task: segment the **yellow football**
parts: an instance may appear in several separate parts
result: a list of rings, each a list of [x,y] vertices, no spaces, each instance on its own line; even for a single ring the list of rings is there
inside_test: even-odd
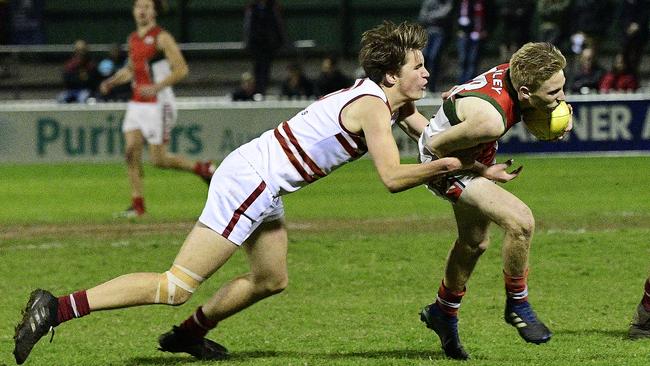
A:
[[[562,101],[552,110],[540,110],[536,108],[532,108],[524,111],[522,114],[522,118],[528,130],[539,140],[552,140],[562,136],[569,123],[571,116],[571,112],[566,102]]]

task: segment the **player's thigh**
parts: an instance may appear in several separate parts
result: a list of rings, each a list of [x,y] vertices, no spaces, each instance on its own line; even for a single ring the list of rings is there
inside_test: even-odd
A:
[[[286,281],[287,273],[287,262],[288,240],[286,225],[283,219],[274,220],[262,223],[246,241],[244,245],[251,267],[251,271],[255,277],[262,279],[272,278]]]
[[[192,272],[204,278],[208,278],[226,262],[238,248],[235,244],[198,221],[187,237],[173,263],[188,269]]]
[[[127,150],[142,150],[144,145],[144,138],[141,131],[138,129],[132,130],[124,132],[125,142],[126,146],[125,146]]]
[[[487,242],[489,237],[489,226],[491,222],[490,218],[475,207],[458,201],[453,207],[458,233],[458,238],[461,243],[467,244],[473,246],[477,246]]]
[[[465,189],[459,200],[458,204],[470,208],[474,208],[501,227],[506,227],[514,223],[521,223],[532,220],[532,215],[527,205],[517,197],[504,189],[495,183],[482,177],[477,177]]]
[[[164,161],[164,160],[167,155],[168,148],[166,144],[162,143],[164,144],[149,144],[149,156],[152,161],[156,162],[160,162]]]

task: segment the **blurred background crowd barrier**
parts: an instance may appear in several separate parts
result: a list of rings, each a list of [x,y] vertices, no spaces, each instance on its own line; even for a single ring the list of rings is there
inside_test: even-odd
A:
[[[105,162],[122,160],[124,143],[120,127],[125,108],[124,103],[105,103],[96,105],[19,102],[0,104],[0,163],[23,163],[85,161]],[[558,152],[637,153],[650,151],[650,95],[611,95],[575,96],[568,98],[574,109],[574,128],[569,137],[559,142],[538,142],[527,132],[522,124],[515,125],[502,140],[500,149],[503,153]],[[309,101],[273,101],[232,103],[212,98],[182,98],[178,101],[179,123],[172,132],[169,146],[170,151],[202,159],[221,159],[240,145],[276,126],[308,105]],[[408,139],[399,129],[395,129],[396,140],[404,158],[417,157],[417,145]],[[418,103],[418,108],[428,117],[440,107],[440,100],[427,99]]]

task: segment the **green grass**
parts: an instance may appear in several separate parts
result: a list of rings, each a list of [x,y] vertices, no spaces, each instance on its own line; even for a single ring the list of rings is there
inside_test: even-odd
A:
[[[225,321],[209,336],[230,348],[234,358],[227,365],[453,365],[459,363],[444,359],[437,338],[419,322],[417,312],[435,297],[449,246],[456,237],[450,207],[420,187],[391,196],[380,184],[369,160],[361,160],[332,174],[323,181],[284,198],[290,230],[289,270],[291,283],[285,292],[262,302]],[[530,205],[538,223],[531,256],[530,297],[536,310],[555,334],[552,342],[539,346],[525,344],[502,319],[504,297],[500,253],[501,231],[493,229],[493,245],[479,262],[462,303],[460,333],[474,365],[647,365],[650,360],[650,341],[626,341],[627,325],[639,300],[650,262],[650,200],[647,193],[648,158],[536,158],[520,156],[515,161],[526,165],[521,177],[505,186]],[[0,166],[0,349],[0,365],[12,365],[13,329],[31,289],[43,286],[58,295],[94,285],[124,273],[136,271],[165,271],[202,208],[207,187],[194,176],[146,167],[145,182],[150,216],[137,222],[114,221],[111,214],[128,206],[128,189],[123,165],[58,165]],[[60,326],[51,345],[46,338],[35,347],[27,365],[179,365],[204,364],[183,356],[156,352],[156,337],[185,318],[226,280],[247,270],[244,256],[238,253],[182,307],[154,306],[94,313],[83,319]]]

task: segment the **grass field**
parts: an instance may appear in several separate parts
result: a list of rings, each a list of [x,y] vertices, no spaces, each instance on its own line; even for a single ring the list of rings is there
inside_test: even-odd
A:
[[[436,336],[419,322],[418,310],[433,300],[442,275],[445,256],[456,235],[449,206],[420,187],[391,196],[380,184],[369,160],[362,160],[341,169],[319,183],[284,198],[290,228],[289,289],[221,323],[209,336],[227,346],[234,356],[226,365],[451,365],[459,362],[445,359]],[[550,343],[539,346],[525,344],[502,318],[504,299],[500,252],[501,232],[495,227],[492,247],[484,254],[469,285],[460,314],[460,336],[471,355],[470,365],[649,365],[650,341],[626,341],[627,326],[641,295],[650,264],[650,197],[648,193],[649,157],[601,158],[541,158],[518,156],[515,161],[526,166],[521,177],[505,186],[530,205],[538,221],[531,257],[530,298],[537,312],[555,334]],[[202,208],[207,187],[194,176],[145,167],[148,217],[136,222],[115,221],[111,215],[129,205],[125,169],[121,164],[0,166],[0,365],[13,365],[13,328],[32,288],[43,287],[58,295],[91,286],[130,271],[165,271]],[[239,253],[182,307],[155,306],[95,313],[57,328],[53,343],[44,338],[35,348],[26,365],[202,365],[189,357],[156,352],[156,337],[185,318],[226,280],[246,270],[244,256]]]

